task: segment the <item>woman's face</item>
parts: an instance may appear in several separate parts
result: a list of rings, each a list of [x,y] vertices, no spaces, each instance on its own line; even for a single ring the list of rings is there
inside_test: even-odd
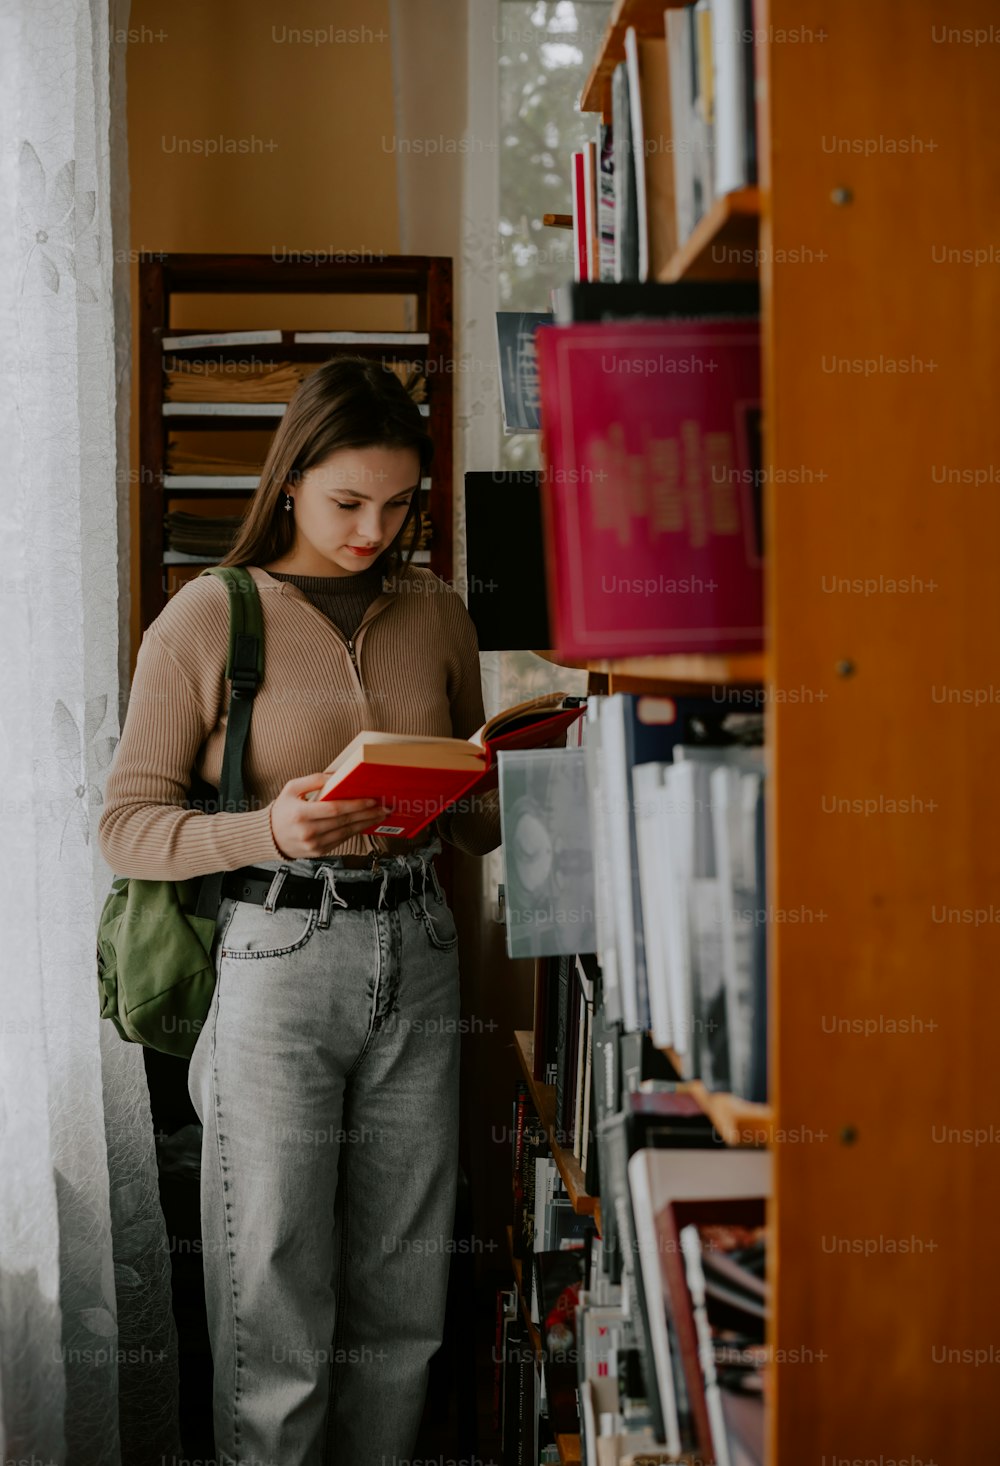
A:
[[[402,527],[413,494],[419,492],[420,464],[416,449],[380,447],[340,449],[304,473],[298,485],[289,489],[296,534],[292,550],[298,573],[309,575],[353,574],[365,569],[388,547]]]

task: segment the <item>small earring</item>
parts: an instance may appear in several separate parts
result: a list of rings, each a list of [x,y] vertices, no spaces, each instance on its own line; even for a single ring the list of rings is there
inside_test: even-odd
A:
[[[293,502],[291,496],[286,493],[284,507],[286,511],[291,511]]]

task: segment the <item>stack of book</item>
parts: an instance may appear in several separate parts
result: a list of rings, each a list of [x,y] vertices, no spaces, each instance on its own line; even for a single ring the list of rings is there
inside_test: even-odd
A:
[[[506,1302],[515,1344],[531,1346],[523,1358],[506,1337],[498,1395],[509,1402],[505,1428],[515,1460],[540,1460],[550,1437],[580,1432],[587,1466],[616,1466],[638,1452],[752,1466],[763,1461],[768,1293],[764,1260],[764,1207],[770,1188],[770,1156],[763,1150],[728,1148],[688,1078],[747,1098],[766,1099],[762,715],[752,700],[736,713],[709,698],[590,696],[578,728],[581,746],[545,750],[545,759],[564,762],[568,778],[582,777],[591,830],[594,947],[565,953],[551,934],[581,930],[554,890],[548,897],[536,971],[531,1078],[552,1088],[545,1122],[532,1109],[528,1085],[519,1084],[513,1123],[514,1214],[512,1250],[521,1270]],[[573,800],[534,801],[535,855],[573,847],[579,815]],[[524,817],[512,800],[501,754],[501,808],[505,845]],[[558,1347],[574,1349],[575,1379],[558,1372]],[[583,1205],[596,1197],[600,1202],[597,1234]],[[576,1168],[572,1197],[559,1181]],[[548,1257],[583,1243],[577,1258]]]
[[[165,546],[168,550],[200,556],[222,558],[231,547],[243,519],[242,515],[213,516],[206,514],[194,514],[172,509],[164,515]]]
[[[589,1251],[596,1234],[593,1219],[576,1214],[549,1149],[546,1129],[533,1109],[526,1084],[518,1085],[513,1107],[512,1160],[515,1205],[510,1244],[518,1282],[512,1301],[502,1289],[498,1304],[498,1349],[494,1352],[497,1371],[495,1398],[505,1461],[538,1461],[541,1448],[555,1444],[556,1436],[579,1433],[573,1340],[578,1294],[587,1274]],[[514,1341],[530,1345],[530,1360],[511,1348],[510,1328],[514,1328]],[[533,1454],[520,1454],[529,1440]]]
[[[634,1281],[639,1292],[646,1377],[653,1394],[656,1436],[674,1456],[683,1451],[719,1466],[760,1466],[764,1458],[764,1383],[767,1367],[765,1333],[770,1297],[765,1277],[765,1208],[770,1189],[770,1155],[765,1151],[732,1149],[713,1154],[694,1143],[674,1153],[668,1145],[635,1149],[629,1157],[627,1194],[636,1245]]]
[[[199,444],[193,445],[188,435],[171,434],[166,448],[166,467],[168,473],[184,477],[208,477],[217,479],[219,487],[255,487],[262,468],[271,434],[266,432],[250,430],[236,435],[240,441],[225,444],[225,452],[219,451],[222,445],[213,444],[211,451]],[[234,476],[240,483],[232,483]]]
[[[556,1082],[555,1123],[551,1130],[534,1114],[528,1085],[519,1082],[513,1108],[512,1153],[515,1204],[512,1241],[517,1283],[507,1301],[531,1350],[539,1372],[518,1382],[526,1361],[500,1350],[508,1400],[520,1401],[507,1422],[508,1438],[538,1452],[552,1435],[581,1434],[585,1461],[615,1466],[634,1452],[688,1453],[704,1462],[757,1464],[763,1460],[763,1399],[768,1357],[764,1339],[769,1303],[764,1251],[764,1212],[771,1185],[768,1152],[729,1148],[646,1032],[627,1033],[608,1017],[600,970],[593,953],[539,963],[535,1002],[534,1074],[539,1083]],[[590,1137],[585,1192],[600,1199],[599,1232],[565,1192],[560,1180],[571,1153],[579,1159],[579,1120],[565,1128],[565,1093],[572,1091]],[[588,974],[588,1053],[580,1080],[569,1057],[576,1046],[557,1016],[570,988]],[[558,1372],[570,1348],[576,1361],[575,1380]]]
[[[665,278],[671,259],[718,197],[756,183],[756,86],[752,0],[697,0],[696,4],[665,10],[665,37],[643,37],[631,26],[625,32],[625,59],[615,67],[611,87],[612,121],[599,123],[597,137],[572,156],[573,239],[575,280],[642,281]]]
[[[585,1171],[588,1128],[580,1109],[591,1040],[594,970],[598,962],[607,1017],[629,1034],[648,1032],[685,1079],[696,1079],[750,1101],[766,1101],[766,934],[763,718],[751,695],[738,712],[710,697],[663,698],[630,694],[591,695],[575,732],[583,746],[499,754],[499,788],[505,882],[503,908],[509,954],[563,959],[538,968],[560,1125]]]
[[[269,362],[252,360],[220,361],[196,359],[189,362],[177,357],[177,365],[166,369],[165,400],[183,402],[287,402],[307,375],[318,367],[318,363]]]
[[[648,987],[649,1022],[655,1041],[680,1056],[682,1072],[750,1100],[764,1100],[765,915],[763,829],[763,749],[739,746],[713,747],[675,745],[672,762],[649,762],[633,768],[636,894],[641,916]]]

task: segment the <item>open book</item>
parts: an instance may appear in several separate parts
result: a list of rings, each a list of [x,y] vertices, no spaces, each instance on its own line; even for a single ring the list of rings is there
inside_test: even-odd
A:
[[[556,692],[537,697],[496,714],[467,740],[363,731],[354,738],[326,770],[330,777],[319,792],[306,798],[333,799],[378,798],[389,813],[365,833],[407,838],[414,836],[463,795],[474,790],[479,794],[497,785],[496,753],[500,750],[551,747],[563,743],[566,730],[583,712],[587,699]]]

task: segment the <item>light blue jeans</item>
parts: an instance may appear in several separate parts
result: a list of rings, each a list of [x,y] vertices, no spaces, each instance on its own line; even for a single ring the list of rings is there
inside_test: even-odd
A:
[[[214,947],[217,979],[213,1002],[191,1060],[188,1089],[203,1126],[201,1201],[205,1287],[214,1369],[214,1420],[219,1466],[391,1466],[412,1456],[425,1398],[429,1359],[441,1342],[452,1241],[458,1157],[459,985],[456,927],[431,862],[441,847],[436,837],[418,850],[390,860],[388,869],[409,872],[412,895],[396,908],[351,910],[338,903],[343,882],[383,880],[377,873],[345,868],[338,859],[283,862],[293,874],[326,873],[328,899],[319,911],[223,899]]]

